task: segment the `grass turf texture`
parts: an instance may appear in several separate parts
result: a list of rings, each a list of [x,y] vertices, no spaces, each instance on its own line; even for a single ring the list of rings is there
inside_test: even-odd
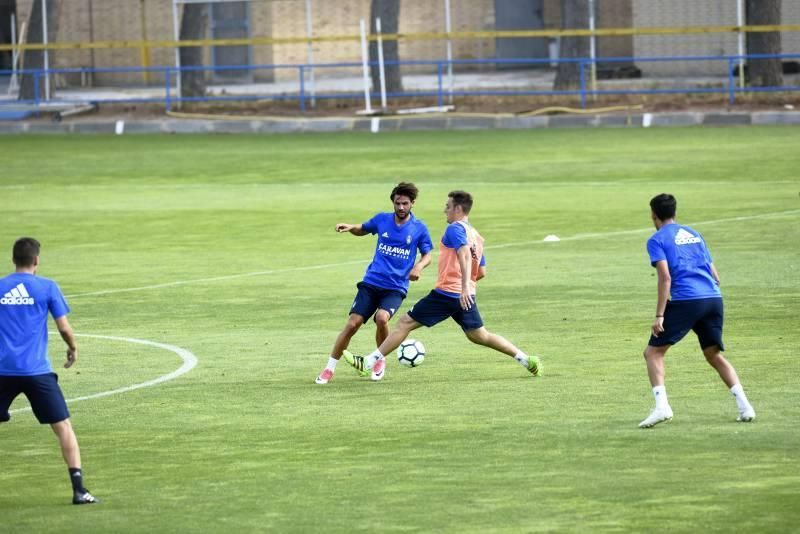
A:
[[[70,405],[83,453],[87,484],[104,502],[97,507],[71,507],[67,477],[52,433],[23,411],[1,427],[0,528],[3,532],[62,531],[446,531],[459,532],[708,530],[791,531],[799,521],[800,469],[796,352],[800,218],[797,173],[800,130],[789,128],[513,131],[281,136],[0,137],[0,242],[9,255],[14,238],[31,234],[43,242],[41,274],[59,281],[72,306],[71,320],[77,332],[141,338],[184,347],[197,355],[201,363],[187,375],[152,388]],[[415,209],[438,242],[445,225],[442,211],[448,190],[464,188],[477,198],[471,219],[487,239],[488,277],[481,282],[478,302],[488,328],[545,359],[546,376],[536,380],[512,360],[468,343],[454,322],[414,333],[429,349],[423,367],[404,369],[392,358],[382,383],[360,379],[343,363],[329,386],[314,386],[374,247],[374,238],[334,234],[335,222],[361,222],[379,210],[391,210],[388,193],[399,180],[416,181],[422,192]],[[679,197],[679,220],[704,233],[724,284],[727,350],[759,415],[755,424],[737,425],[734,401],[690,335],[667,358],[667,386],[676,419],[649,431],[636,428],[653,404],[642,355],[654,309],[656,286],[643,244],[652,231],[647,201],[661,191]],[[179,357],[157,348],[83,337],[78,366],[59,372],[68,399],[154,378],[180,367]],[[411,288],[404,310],[433,287],[435,262]],[[374,327],[369,324],[355,337],[350,349],[364,354],[373,348]],[[63,346],[51,339],[51,357],[60,367]],[[541,243],[551,232],[567,239],[559,243]]]

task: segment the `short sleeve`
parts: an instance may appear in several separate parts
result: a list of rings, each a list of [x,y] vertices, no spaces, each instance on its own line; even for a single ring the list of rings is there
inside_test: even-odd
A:
[[[445,246],[449,248],[457,249],[468,244],[467,234],[465,229],[461,224],[453,223],[448,226],[443,236],[442,241]]]
[[[651,265],[654,266],[658,261],[667,260],[666,255],[662,245],[659,241],[654,238],[650,238],[647,242],[647,250],[649,257]]]
[[[485,255],[482,255],[481,258],[479,265],[479,266],[484,267],[486,266],[486,259]]]
[[[371,234],[377,233],[380,222],[380,217],[381,219],[382,214],[377,214],[370,219],[362,224],[362,228],[367,232]]]
[[[54,319],[58,319],[68,314],[70,310],[65,298],[59,287],[56,283],[52,283],[50,287],[50,293],[48,307],[50,313]]]
[[[424,225],[422,225],[422,233],[418,245],[418,249],[423,255],[428,253],[433,250],[433,245],[431,237],[427,227]]]

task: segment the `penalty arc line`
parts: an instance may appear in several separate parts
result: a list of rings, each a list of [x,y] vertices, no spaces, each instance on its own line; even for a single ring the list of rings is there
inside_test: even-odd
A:
[[[149,387],[172,380],[192,370],[198,364],[198,358],[191,352],[183,348],[163,343],[140,339],[123,337],[88,334],[76,334],[75,335],[81,337],[120,341],[154,347],[166,350],[175,353],[182,359],[183,363],[179,368],[171,372],[151,380],[111,390],[84,396],[77,397],[65,400],[69,404],[80,401],[94,399],[124,393],[138,389]],[[30,411],[31,407],[19,408],[8,412],[13,413]]]
[[[156,289],[194,284],[238,279],[250,277],[315,270],[368,263],[364,260],[355,260],[346,262],[280,269],[266,270],[237,274],[169,282],[151,285],[71,294],[66,298],[74,298],[88,296],[97,296]],[[788,210],[761,214],[687,223],[691,226],[698,226],[769,218],[800,214],[800,210]],[[615,231],[600,233],[585,233],[561,238],[560,241],[575,241],[587,239],[604,238],[639,234],[654,231],[653,228],[642,228],[630,230]],[[542,240],[532,240],[485,246],[485,250],[491,250],[521,246],[544,244]]]

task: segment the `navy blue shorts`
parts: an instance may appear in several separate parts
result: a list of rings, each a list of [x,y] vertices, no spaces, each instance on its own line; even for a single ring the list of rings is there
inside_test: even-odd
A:
[[[446,296],[432,289],[429,294],[417,302],[408,312],[409,316],[417,322],[427,327],[431,327],[449,318],[453,318],[465,332],[477,329],[484,325],[478,309],[476,300],[470,309],[466,311],[461,308],[460,299]]]
[[[390,318],[396,313],[405,298],[405,294],[400,291],[380,288],[363,282],[357,284],[358,291],[349,313],[356,313],[362,316],[365,322],[374,315],[379,308],[385,310],[390,313]]]
[[[58,384],[58,376],[54,373],[33,376],[0,376],[0,423],[9,418],[8,410],[14,399],[20,394],[24,394],[29,401],[33,412],[40,424],[52,424],[60,422],[70,417],[63,394]]]
[[[674,301],[668,301],[665,312],[663,325],[665,330],[658,337],[650,336],[649,346],[675,345],[691,330],[695,331],[702,349],[717,345],[720,350],[724,350],[722,339],[723,323],[723,301],[721,297],[712,298]]]

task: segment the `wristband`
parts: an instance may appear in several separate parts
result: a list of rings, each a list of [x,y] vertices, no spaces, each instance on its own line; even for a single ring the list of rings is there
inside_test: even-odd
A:
[[[658,318],[662,318],[665,316],[663,315],[657,315],[654,317]]]

